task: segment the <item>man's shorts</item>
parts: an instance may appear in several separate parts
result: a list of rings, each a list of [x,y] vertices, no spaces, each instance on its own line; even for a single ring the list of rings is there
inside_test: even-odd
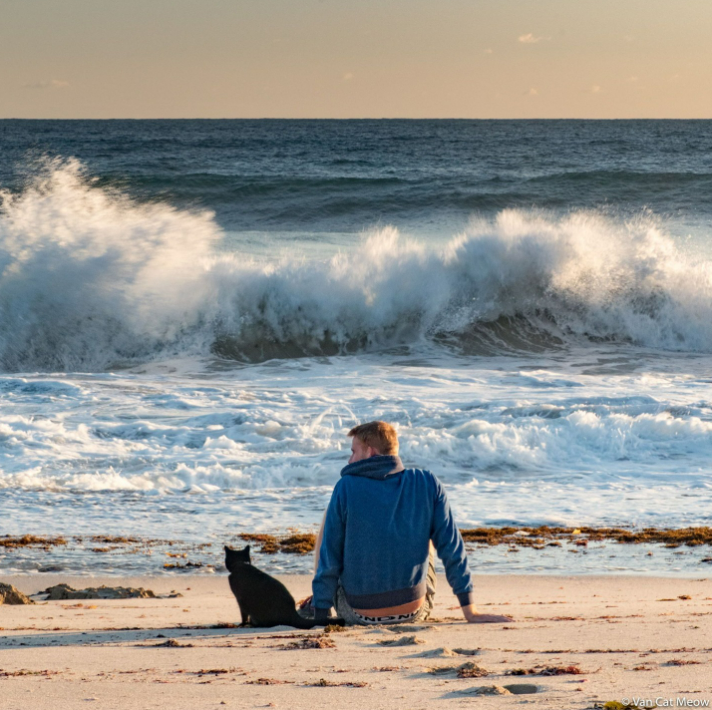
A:
[[[436,578],[434,562],[434,552],[431,546],[426,583],[426,594],[422,605],[416,611],[406,614],[378,617],[370,617],[359,614],[349,605],[343,588],[339,585],[337,589],[336,600],[336,614],[343,619],[347,625],[370,625],[412,623],[428,620],[434,606],[434,600],[436,589]]]

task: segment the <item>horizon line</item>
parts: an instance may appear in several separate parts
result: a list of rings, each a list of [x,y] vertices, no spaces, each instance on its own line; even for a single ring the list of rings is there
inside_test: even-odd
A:
[[[602,121],[711,121],[712,117],[615,117],[611,118],[565,117],[491,117],[487,118],[477,117],[352,117],[345,118],[331,117],[276,117],[272,116],[252,117],[100,117],[74,117],[70,118],[44,117],[18,117],[0,117],[0,121],[229,121],[379,121]]]

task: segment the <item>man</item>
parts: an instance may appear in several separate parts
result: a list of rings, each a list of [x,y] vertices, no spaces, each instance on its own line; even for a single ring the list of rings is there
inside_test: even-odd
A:
[[[442,483],[428,471],[404,468],[398,455],[398,439],[394,428],[388,423],[376,421],[354,427],[348,434],[352,438],[351,457],[334,489],[317,542],[312,604],[317,619],[325,620],[332,606],[336,607],[337,614],[351,624],[399,623],[425,620],[432,611],[435,587],[432,545],[444,564],[447,579],[459,601],[466,621],[474,623],[511,621],[510,617],[478,613],[474,603],[473,587],[463,540],[455,524]]]

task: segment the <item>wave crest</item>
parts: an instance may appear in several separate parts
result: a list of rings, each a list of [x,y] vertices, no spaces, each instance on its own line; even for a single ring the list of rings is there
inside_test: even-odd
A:
[[[265,265],[240,254],[218,255],[215,250],[223,236],[211,213],[181,211],[164,204],[140,205],[113,190],[98,188],[76,160],[47,163],[38,178],[20,194],[0,193],[0,362],[4,370],[101,370],[166,354],[207,353],[249,361],[323,353],[334,354],[426,340],[449,343],[472,353],[550,347],[572,337],[627,342],[670,350],[712,351],[712,269],[709,260],[687,254],[649,218],[621,222],[583,211],[558,219],[516,210],[504,210],[492,221],[476,221],[442,250],[404,237],[390,226],[370,233],[351,251],[320,262],[290,257]]]
[[[222,352],[249,359],[301,353],[340,352],[425,340],[450,343],[471,353],[550,347],[572,338],[629,342],[660,349],[703,351],[712,350],[712,269],[709,261],[686,257],[649,217],[622,224],[592,213],[577,213],[558,220],[513,210],[502,211],[493,222],[474,222],[467,232],[452,240],[442,251],[405,239],[391,226],[370,234],[352,253],[342,254],[323,264],[284,262],[268,269],[237,269],[234,258],[222,265],[222,293],[230,294],[229,307],[220,309],[221,315],[229,314],[216,347]]]
[[[54,369],[59,370],[85,369],[98,371],[118,361],[139,359],[180,340],[199,323],[210,296],[210,281],[206,278],[207,260],[221,235],[210,213],[188,213],[163,204],[138,205],[115,191],[96,188],[77,160],[47,162],[34,181],[21,194],[0,193],[0,361],[4,370]]]

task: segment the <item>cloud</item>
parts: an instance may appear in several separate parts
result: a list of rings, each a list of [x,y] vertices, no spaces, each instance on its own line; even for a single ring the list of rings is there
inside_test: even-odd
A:
[[[627,78],[629,79],[625,80],[629,83],[634,83],[639,81],[639,78],[636,76],[634,75]]]
[[[353,79],[354,78],[354,74],[349,72],[350,73],[346,73],[342,76],[342,80],[345,81],[349,81]]]
[[[533,43],[537,43],[541,41],[551,39],[547,37],[536,36],[532,33],[528,33],[519,36],[517,40],[521,43],[529,44]]]
[[[590,88],[590,92],[595,94],[597,93],[601,93],[602,91],[602,87],[599,85],[594,85]]]
[[[483,50],[484,54],[493,54],[493,50],[490,48],[488,48]]]
[[[537,96],[539,93],[537,89],[533,87],[531,88],[525,93],[530,96]]]
[[[54,90],[63,89],[69,87],[69,82],[55,79],[47,81],[43,81],[23,84],[23,88],[32,89],[56,89]]]

